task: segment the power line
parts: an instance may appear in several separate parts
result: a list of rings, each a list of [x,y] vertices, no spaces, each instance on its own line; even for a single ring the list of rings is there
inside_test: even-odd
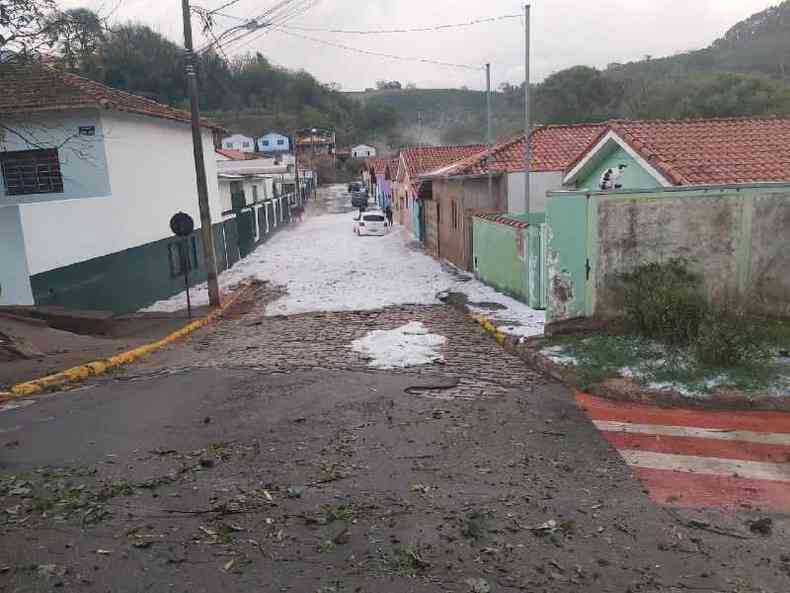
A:
[[[357,30],[351,29],[329,29],[291,25],[285,28],[296,30],[310,32],[322,32],[344,34],[366,35],[385,34],[393,34],[423,32],[432,32],[450,29],[470,27],[476,25],[496,22],[506,20],[523,18],[523,15],[515,14],[503,15],[472,20],[467,22],[442,24],[431,26],[410,28],[394,29]]]
[[[262,29],[266,29],[272,24],[279,24],[284,23],[302,14],[317,4],[319,0],[282,0],[258,16],[247,19],[238,19],[244,21],[243,24],[233,27],[225,31],[216,38],[202,47],[197,51],[204,52],[216,45],[223,44],[226,48],[230,45],[238,42]],[[256,36],[253,41],[269,31],[265,30],[260,35]],[[229,39],[225,39],[229,36],[233,36]]]
[[[440,61],[427,58],[399,56],[393,54],[389,54],[361,49],[304,35],[283,29],[279,26],[272,26],[271,29],[287,35],[307,40],[328,46],[362,54],[369,55],[402,61],[416,62],[448,67],[477,71],[482,69],[481,67]]]

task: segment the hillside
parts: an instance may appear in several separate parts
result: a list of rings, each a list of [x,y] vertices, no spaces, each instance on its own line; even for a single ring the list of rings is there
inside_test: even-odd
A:
[[[613,63],[601,70],[585,66],[577,66],[556,73],[533,87],[533,113],[535,121],[543,123],[565,123],[602,120],[609,118],[663,118],[790,114],[790,0],[740,21],[706,48],[662,58],[653,58],[626,63]],[[423,141],[462,142],[483,141],[485,132],[485,97],[483,92],[451,89],[401,90],[387,89],[345,94],[363,104],[385,107],[396,112],[401,128],[412,137],[418,133],[418,114],[422,121],[421,137]],[[523,126],[523,85],[506,85],[501,92],[494,93],[493,105],[495,134],[498,138],[517,131]]]

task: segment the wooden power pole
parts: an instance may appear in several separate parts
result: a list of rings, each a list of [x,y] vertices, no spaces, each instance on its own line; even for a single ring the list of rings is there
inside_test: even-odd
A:
[[[195,167],[204,259],[207,270],[207,281],[209,297],[209,302],[212,307],[217,307],[221,304],[215,252],[212,229],[202,139],[202,132],[200,118],[198,87],[192,36],[191,19],[189,0],[182,0],[184,35],[186,55],[186,76],[191,109],[191,121],[194,161]]]

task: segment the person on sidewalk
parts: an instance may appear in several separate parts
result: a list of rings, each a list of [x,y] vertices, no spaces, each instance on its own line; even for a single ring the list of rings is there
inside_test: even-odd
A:
[[[389,228],[393,226],[393,212],[391,207],[388,203],[385,209],[385,214],[388,224]]]

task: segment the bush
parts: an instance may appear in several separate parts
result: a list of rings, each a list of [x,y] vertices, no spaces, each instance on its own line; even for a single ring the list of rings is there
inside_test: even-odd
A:
[[[709,308],[702,291],[700,278],[689,271],[685,259],[675,258],[666,262],[644,264],[631,273],[622,275],[624,307],[627,316],[642,336],[660,340],[675,345],[687,345],[696,338],[701,324]]]
[[[740,307],[726,305],[711,308],[700,325],[693,346],[697,359],[702,365],[719,368],[728,368],[746,364],[760,364],[767,363],[772,354],[762,327]]]

